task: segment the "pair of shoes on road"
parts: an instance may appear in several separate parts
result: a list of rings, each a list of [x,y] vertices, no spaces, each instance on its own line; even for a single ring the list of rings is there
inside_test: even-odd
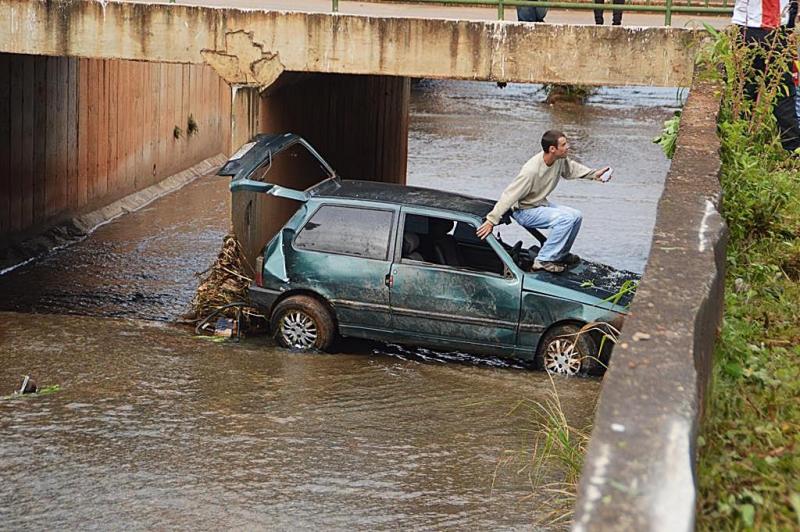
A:
[[[571,253],[569,253],[563,257],[561,261],[541,261],[535,258],[532,268],[533,271],[542,270],[554,273],[560,273],[566,270],[568,266],[574,266],[580,262],[580,256]]]

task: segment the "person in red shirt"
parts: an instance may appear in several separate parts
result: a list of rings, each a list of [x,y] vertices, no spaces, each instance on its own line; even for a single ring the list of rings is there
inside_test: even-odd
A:
[[[757,77],[768,71],[767,57],[774,54],[781,55],[787,52],[788,42],[785,26],[789,21],[790,0],[736,0],[733,14],[732,23],[738,26],[744,42],[749,45],[756,44],[765,52],[754,55],[750,77],[745,88],[748,98],[754,101],[758,93]],[[773,107],[773,113],[776,119],[782,146],[788,151],[794,152],[800,145],[800,132],[795,106],[796,91],[791,70],[788,65],[780,74],[781,90],[778,91]]]

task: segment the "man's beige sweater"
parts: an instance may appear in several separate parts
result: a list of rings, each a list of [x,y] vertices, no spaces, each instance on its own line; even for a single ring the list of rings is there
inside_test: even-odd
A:
[[[487,220],[497,226],[503,214],[510,209],[525,209],[540,206],[547,204],[547,197],[556,187],[560,178],[569,179],[577,179],[592,178],[596,170],[587,167],[568,158],[558,159],[550,166],[546,165],[543,158],[544,152],[539,152],[525,163],[521,169],[519,174],[503,192],[492,211],[486,216]]]

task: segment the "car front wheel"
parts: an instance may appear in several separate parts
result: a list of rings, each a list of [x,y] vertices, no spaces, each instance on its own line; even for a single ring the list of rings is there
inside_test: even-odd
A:
[[[310,296],[299,295],[290,297],[282,301],[276,306],[272,315],[271,326],[275,339],[281,346],[294,349],[307,350],[326,350],[331,347],[335,338],[335,327],[331,314],[322,303]]]
[[[588,332],[580,332],[580,327],[573,324],[563,324],[551,328],[544,335],[540,343],[537,355],[538,366],[544,369],[549,373],[570,376],[588,373],[595,369],[597,362],[598,349],[595,341]]]

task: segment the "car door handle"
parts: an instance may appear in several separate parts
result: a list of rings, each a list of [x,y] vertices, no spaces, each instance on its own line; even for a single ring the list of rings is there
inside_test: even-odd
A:
[[[387,287],[392,288],[393,286],[393,282],[394,278],[392,273],[388,273],[385,277],[385,284]]]

